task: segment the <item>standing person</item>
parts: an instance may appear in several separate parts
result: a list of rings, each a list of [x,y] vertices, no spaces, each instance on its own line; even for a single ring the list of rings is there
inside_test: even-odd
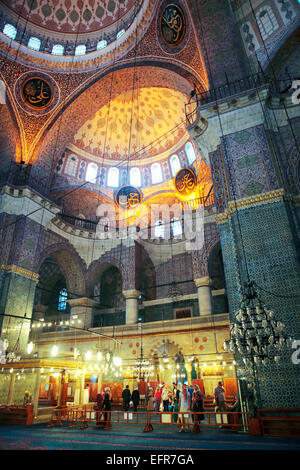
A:
[[[159,411],[160,407],[162,394],[161,388],[158,384],[156,387],[155,398],[155,410],[156,412]]]
[[[203,396],[198,385],[196,383],[192,398],[192,411],[199,413],[204,411]],[[199,423],[204,419],[204,415],[202,414],[197,414],[194,421],[194,425],[193,432],[197,432],[199,429]]]
[[[105,387],[105,392],[103,406],[103,410],[105,411],[104,416],[104,429],[109,429],[112,427],[111,422],[111,407],[112,397],[111,392],[109,387]]]
[[[24,394],[23,403],[23,407],[29,405],[33,404],[32,403],[32,396],[28,390],[26,390]]]
[[[188,394],[188,389],[186,384],[184,384],[182,390],[181,394],[180,392],[179,402],[178,409],[179,407],[179,412],[190,412],[191,410],[191,397],[189,393]],[[184,413],[179,415],[181,422],[181,428],[179,432],[184,432],[185,430],[183,425],[188,423],[188,429],[186,430],[190,430],[190,426],[189,426],[191,422],[190,416],[186,417],[185,417]]]
[[[176,390],[174,400],[174,412],[178,412],[179,399],[181,391],[182,391],[182,384],[180,383],[179,382],[177,387],[176,385]],[[178,419],[179,419],[177,414],[174,414],[174,423],[176,423]]]
[[[223,386],[222,381],[219,381],[217,386],[215,387],[214,392],[215,399],[216,405],[216,411],[226,411],[227,407],[226,408],[225,397],[225,390]]]
[[[171,412],[173,412],[174,411],[176,395],[177,389],[177,385],[174,383],[172,384],[173,388],[172,386],[171,399]]]
[[[166,412],[168,411],[169,399],[169,394],[167,385],[165,384],[162,389],[162,395],[163,407],[163,411]]]
[[[194,392],[194,387],[191,385],[187,385],[188,389],[188,393],[190,394],[191,398],[192,401],[192,397]]]
[[[138,389],[138,387],[136,387],[133,391],[131,396],[131,400],[133,403],[134,408],[134,412],[136,412],[139,404],[140,396]]]
[[[104,421],[102,412],[103,406],[104,401],[103,396],[101,392],[99,392],[96,397],[96,404],[94,408],[94,409],[96,412],[96,427],[103,428],[104,426]]]
[[[154,393],[152,388],[149,388],[147,399],[147,411],[154,411]]]
[[[130,399],[131,395],[128,384],[127,386],[126,384],[126,388],[123,390],[122,395],[123,401],[123,405],[124,411],[128,411],[129,407]]]

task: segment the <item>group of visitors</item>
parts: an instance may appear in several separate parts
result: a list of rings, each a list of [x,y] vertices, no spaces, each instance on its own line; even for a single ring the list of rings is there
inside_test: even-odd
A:
[[[173,383],[171,387],[164,383],[160,384],[157,384],[155,391],[150,386],[147,391],[147,411],[153,411],[157,412],[161,411],[166,412],[170,411],[175,413],[173,417],[174,422],[180,426],[180,432],[190,430],[190,426],[194,423],[194,426],[202,420],[204,419],[204,414],[197,414],[196,424],[194,421],[192,412],[202,413],[204,410],[203,396],[198,385],[192,386],[192,385],[177,383],[179,384]],[[139,392],[137,387],[131,394],[128,384],[122,394],[124,411],[129,411],[131,401],[135,412],[137,410],[140,398]],[[183,412],[187,412],[187,414],[182,414]]]
[[[106,387],[103,394],[99,392],[96,397],[96,404],[93,409],[96,411],[96,426],[103,429],[109,429],[112,427],[110,419],[112,396],[110,388]]]

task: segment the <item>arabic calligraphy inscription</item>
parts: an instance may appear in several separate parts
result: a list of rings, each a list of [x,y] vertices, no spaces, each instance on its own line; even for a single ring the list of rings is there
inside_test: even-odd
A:
[[[49,83],[45,80],[39,77],[32,77],[27,80],[24,84],[22,88],[22,97],[25,103],[30,107],[37,109],[42,109],[48,107],[51,103],[53,98],[53,94],[52,89]]]
[[[182,168],[175,176],[174,182],[176,190],[182,195],[189,195],[193,193],[197,184],[197,180],[195,175],[193,171],[191,169],[187,168]]]
[[[124,209],[133,209],[137,208],[142,201],[142,194],[140,190],[139,189],[132,186],[122,186],[117,192],[115,196],[115,201],[118,206]]]
[[[167,44],[174,46],[178,45],[183,39],[185,35],[186,30],[186,26],[185,17],[183,12],[179,6],[175,4],[168,4],[164,10],[161,17],[161,33],[163,38]]]

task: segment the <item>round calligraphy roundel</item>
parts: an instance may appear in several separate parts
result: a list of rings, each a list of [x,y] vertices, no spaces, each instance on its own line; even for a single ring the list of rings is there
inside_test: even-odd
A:
[[[197,179],[195,173],[191,169],[186,167],[179,170],[175,176],[174,181],[174,185],[176,190],[179,194],[183,196],[187,196],[191,194],[195,191],[197,184]]]
[[[125,210],[135,209],[142,203],[143,197],[142,193],[138,188],[128,185],[124,186],[123,186],[117,190],[114,197],[116,205],[121,208]]]
[[[39,77],[31,77],[26,80],[23,85],[21,90],[21,94],[22,98],[26,105],[31,108],[39,110],[47,108],[52,103],[53,97],[53,92],[50,83],[43,78]]]
[[[164,9],[161,15],[160,24],[160,28],[162,37],[166,43],[170,46],[176,46],[180,44],[185,37],[186,29],[186,20],[183,11],[178,4],[170,3]]]

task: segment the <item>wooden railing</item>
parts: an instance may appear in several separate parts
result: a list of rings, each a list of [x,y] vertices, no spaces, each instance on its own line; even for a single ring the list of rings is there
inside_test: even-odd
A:
[[[275,436],[296,437],[300,437],[300,409],[259,409],[258,412],[258,418],[260,426],[261,431],[264,436]]]
[[[0,420],[1,424],[14,424],[31,425],[33,421],[33,405],[28,405],[24,407],[22,406],[10,406],[6,405],[4,406],[0,406]]]

